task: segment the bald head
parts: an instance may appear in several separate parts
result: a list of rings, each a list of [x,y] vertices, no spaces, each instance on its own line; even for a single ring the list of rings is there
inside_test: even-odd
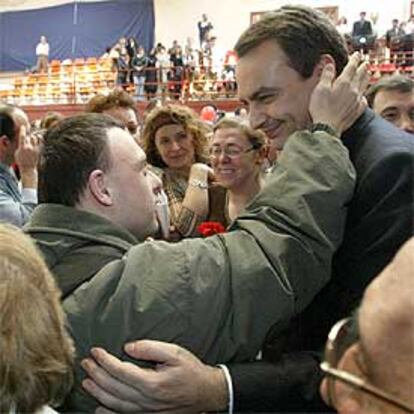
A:
[[[361,340],[364,346],[366,360],[370,378],[378,386],[414,405],[414,267],[414,238],[410,238],[399,251],[393,260],[374,281],[370,284],[365,293],[360,311],[359,321]]]

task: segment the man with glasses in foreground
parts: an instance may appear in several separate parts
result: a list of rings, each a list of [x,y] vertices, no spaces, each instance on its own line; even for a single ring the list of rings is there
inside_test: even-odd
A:
[[[414,286],[412,276],[414,253],[414,238],[411,238],[400,250],[393,260],[367,288],[358,313],[355,317],[341,320],[331,329],[325,349],[325,361],[320,365],[327,378],[323,382],[321,392],[326,402],[337,409],[339,413],[414,413]]]

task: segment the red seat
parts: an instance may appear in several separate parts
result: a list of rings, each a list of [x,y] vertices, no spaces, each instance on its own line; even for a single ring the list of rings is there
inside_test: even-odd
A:
[[[393,73],[396,71],[396,67],[395,64],[391,63],[382,63],[378,65],[378,70],[382,73],[389,73],[387,74]]]

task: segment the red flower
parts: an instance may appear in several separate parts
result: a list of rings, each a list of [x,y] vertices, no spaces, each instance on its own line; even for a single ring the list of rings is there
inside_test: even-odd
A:
[[[225,232],[225,228],[221,223],[212,221],[202,222],[198,227],[197,230],[203,237],[208,237],[216,234],[223,233]]]

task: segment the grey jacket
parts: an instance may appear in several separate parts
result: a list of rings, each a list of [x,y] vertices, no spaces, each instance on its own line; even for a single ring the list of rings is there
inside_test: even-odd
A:
[[[331,137],[324,132],[300,132],[290,137],[277,167],[271,175],[264,190],[232,225],[228,233],[204,239],[192,239],[173,244],[162,242],[149,242],[133,245],[134,237],[106,220],[93,214],[58,205],[41,205],[35,211],[27,230],[36,240],[64,293],[64,306],[76,344],[78,360],[84,358],[93,346],[99,345],[116,355],[126,359],[122,348],[127,341],[145,338],[174,342],[189,349],[206,362],[213,363],[253,359],[261,347],[270,326],[282,330],[312,299],[329,280],[332,256],[342,239],[347,205],[353,194],[355,175],[346,150],[338,139]],[[96,404],[81,391],[80,382],[84,376],[77,362],[77,386],[69,401],[68,410],[91,410]]]
[[[24,189],[22,194],[18,186],[18,182],[15,176],[11,172],[9,168],[0,162],[0,221],[6,222],[21,227],[27,222],[31,213],[37,204],[37,191],[34,189]]]

